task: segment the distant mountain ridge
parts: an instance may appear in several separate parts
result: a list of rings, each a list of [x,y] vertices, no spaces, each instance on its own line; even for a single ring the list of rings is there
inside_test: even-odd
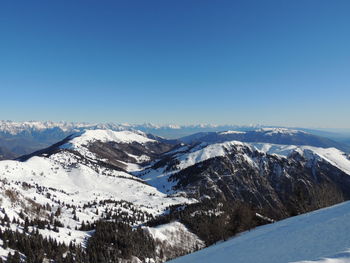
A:
[[[219,128],[219,126],[213,125],[191,125],[187,126],[169,125],[158,125],[148,124],[138,125],[107,123],[91,123],[79,122],[75,123],[71,122],[55,122],[47,121],[43,122],[35,121],[18,122],[10,121],[0,121],[0,147],[2,154],[0,154],[0,159],[11,159],[22,155],[29,154],[33,152],[47,147],[57,142],[74,133],[89,129],[108,129],[116,131],[125,130],[140,130],[144,132],[155,134],[152,136],[159,136],[170,135],[171,138],[179,137],[203,130],[204,129],[215,130]]]
[[[63,121],[59,122],[45,121],[27,121],[23,122],[7,121],[2,120],[0,123],[0,132],[15,135],[27,131],[35,131],[46,130],[54,128],[58,128],[65,132],[66,131],[77,131],[83,129],[100,129],[123,130],[131,129],[144,131],[146,133],[157,130],[179,130],[184,129],[193,130],[186,133],[193,133],[197,131],[202,129],[223,130],[230,128],[241,128],[250,129],[254,128],[265,127],[260,125],[249,125],[245,126],[235,125],[221,125],[207,124],[185,125],[174,125],[176,124],[158,125],[149,123],[141,124],[129,124],[107,123],[98,123],[76,122],[67,122]]]
[[[230,130],[221,132],[208,132],[198,133],[181,138],[179,140],[186,143],[205,142],[212,143],[216,143],[235,140],[245,142],[254,142],[269,143],[287,145],[306,145],[325,148],[334,147],[339,149],[343,151],[349,151],[350,148],[346,145],[321,136],[314,135],[310,133],[303,131],[284,128],[259,128],[261,129],[246,131],[234,131]]]
[[[20,122],[8,121],[0,121],[0,155],[0,159],[11,159],[22,155],[29,154],[35,151],[48,147],[74,133],[89,129],[108,129],[116,131],[127,130],[135,131],[139,130],[156,137],[161,141],[161,137],[169,142],[170,138],[173,144],[179,143],[176,139],[182,137],[182,140],[193,141],[194,137],[200,137],[204,140],[217,134],[222,131],[227,131],[234,130],[244,132],[257,130],[266,127],[261,125],[250,125],[246,126],[232,125],[213,125],[209,124],[187,125],[178,125],[130,124],[103,123],[67,122],[55,122],[47,121],[43,122],[35,121]],[[314,144],[321,147],[332,145],[345,151],[350,151],[350,147],[344,143],[326,142],[324,140],[323,144]],[[235,140],[252,141],[247,139],[248,132],[246,135],[224,136],[220,136],[223,140]],[[319,143],[322,140],[318,138]],[[213,138],[209,140],[213,141]]]

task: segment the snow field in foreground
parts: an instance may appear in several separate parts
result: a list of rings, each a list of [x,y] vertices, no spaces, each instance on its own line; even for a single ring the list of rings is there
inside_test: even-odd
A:
[[[243,233],[239,236],[228,241],[210,247],[186,256],[176,259],[170,262],[177,263],[185,263],[189,262],[194,263],[224,262],[247,263],[283,263],[292,262],[305,263],[309,262],[328,263],[337,263],[350,262],[350,202],[346,202],[341,204],[302,215],[290,218],[271,224],[259,227],[253,230]]]

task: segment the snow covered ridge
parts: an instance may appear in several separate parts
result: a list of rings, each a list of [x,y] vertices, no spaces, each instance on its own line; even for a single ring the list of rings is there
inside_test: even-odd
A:
[[[91,126],[91,124],[85,123],[76,123],[62,122],[58,122],[44,121],[46,122],[34,121],[16,122],[10,121],[0,121],[0,131],[15,135],[24,131],[29,130],[35,130],[39,131],[49,129],[55,128],[59,128],[63,131],[71,131],[76,129],[77,128],[86,128],[90,126]]]
[[[172,160],[169,164],[165,164],[160,168],[154,169],[151,167],[137,173],[136,174],[155,187],[166,193],[172,193],[178,182],[171,179],[172,176],[190,167],[200,166],[202,162],[218,157],[228,157],[231,153],[241,158],[248,166],[257,170],[261,170],[261,162],[263,157],[257,159],[255,151],[261,153],[266,156],[271,155],[287,160],[293,155],[298,154],[306,159],[311,168],[316,160],[325,162],[349,175],[350,175],[350,160],[345,153],[335,148],[324,148],[308,146],[283,145],[264,143],[245,143],[238,141],[229,141],[222,143],[216,143],[212,144],[204,143],[199,144],[193,147],[186,145],[168,153],[171,155]],[[289,176],[287,173],[285,176]]]
[[[255,132],[262,133],[264,133],[264,135],[268,135],[271,136],[279,134],[280,135],[288,135],[305,134],[309,134],[309,133],[299,130],[292,129],[286,128],[261,128],[256,130],[255,131]],[[219,134],[223,135],[234,134],[246,134],[246,132],[245,131],[241,131],[227,130],[229,131],[220,132]]]
[[[80,162],[79,157],[68,151],[61,151],[48,157],[39,157],[35,156],[24,162],[14,161],[0,161],[0,218],[4,218],[4,210],[11,220],[15,219],[22,223],[24,222],[23,216],[33,219],[47,220],[53,212],[56,218],[62,225],[56,231],[51,227],[38,228],[39,233],[44,236],[53,238],[68,245],[71,241],[77,245],[83,245],[92,233],[81,229],[84,223],[96,221],[100,219],[106,220],[111,216],[117,216],[123,218],[124,222],[134,226],[138,226],[165,211],[169,205],[192,203],[197,201],[182,197],[169,196],[146,184],[139,179],[128,173],[99,166],[94,167]],[[180,226],[181,233],[190,239],[189,244],[201,244],[200,240],[183,226]],[[3,249],[0,238],[0,256],[6,257],[9,251],[14,252],[8,248]],[[12,222],[9,228],[22,232],[24,228]],[[38,207],[49,207],[50,210],[41,209],[40,213],[36,212]],[[169,242],[163,240],[164,246]],[[151,233],[153,228],[148,228]],[[189,246],[188,252],[192,251]],[[1,226],[2,230],[7,229]],[[172,236],[177,235],[173,232]]]
[[[190,153],[178,157],[180,162],[178,166],[180,170],[200,162],[213,158],[226,155],[234,148],[238,148],[247,147],[252,150],[257,150],[266,154],[274,154],[284,158],[286,158],[295,152],[299,153],[308,159],[313,158],[317,156],[342,170],[346,173],[350,175],[350,162],[345,153],[335,148],[324,148],[308,146],[283,145],[264,143],[245,143],[237,141],[230,141],[230,142],[211,144],[208,145],[202,144],[197,147],[192,149]],[[253,164],[254,160],[246,156]]]
[[[75,122],[61,122],[43,121],[45,122],[37,121],[27,121],[23,122],[5,121],[0,121],[0,132],[7,133],[12,135],[16,135],[21,133],[25,131],[36,131],[38,132],[47,130],[57,128],[65,132],[77,132],[82,131],[86,129],[111,129],[116,131],[125,130],[134,130],[134,126],[127,124],[105,123],[97,123]]]
[[[312,159],[317,157],[322,159],[350,175],[350,161],[345,153],[335,148],[326,148],[307,146],[284,145],[280,145],[261,143],[253,143],[249,145],[260,151],[269,154],[274,154],[286,158],[295,152],[299,153],[307,159]]]
[[[235,125],[227,125],[205,124],[184,125],[170,124],[158,125],[149,123],[141,124],[131,124],[125,123],[121,124],[115,123],[97,123],[75,122],[71,122],[35,121],[28,121],[20,122],[0,120],[0,132],[3,132],[15,135],[24,131],[31,130],[41,131],[47,129],[58,128],[65,132],[70,131],[86,129],[101,129],[124,130],[140,129],[145,130],[155,130],[168,129],[172,130],[189,129],[214,129],[222,127],[233,127],[238,128],[242,127],[247,128],[258,128],[262,126],[258,125],[243,126]]]
[[[154,239],[158,241],[158,247],[155,249],[160,250],[161,245],[165,251],[162,253],[169,255],[168,258],[173,258],[177,257],[176,251],[185,251],[186,254],[191,253],[197,250],[205,247],[205,243],[199,239],[196,235],[190,232],[182,223],[178,222],[173,222],[165,224],[154,227],[146,227],[144,228]]]
[[[11,218],[10,229],[23,233],[24,217],[33,220],[43,220],[44,227],[29,226],[29,231],[36,230],[44,237],[48,237],[65,244],[85,245],[93,233],[84,229],[84,225],[93,223],[99,220],[110,221],[118,218],[130,226],[137,227],[157,216],[166,212],[169,205],[182,205],[197,202],[197,200],[179,196],[168,195],[145,183],[140,179],[127,172],[116,169],[112,166],[101,164],[94,159],[95,155],[86,146],[94,142],[114,142],[118,144],[131,144],[135,142],[139,145],[158,142],[147,137],[143,132],[133,131],[89,130],[76,134],[65,144],[51,152],[32,157],[25,161],[0,161],[0,219],[5,218],[5,215]],[[148,262],[162,262],[177,255],[193,252],[197,248],[205,246],[203,242],[180,223],[163,225],[160,229],[147,228],[146,232],[156,239],[160,236],[165,237],[156,242],[160,249],[155,252],[155,257]],[[4,245],[0,238],[0,254],[4,259],[12,250]],[[54,228],[52,223],[47,222],[51,217],[61,222]],[[78,149],[79,155],[74,151],[67,151],[66,148],[73,149]],[[5,230],[8,226],[0,226],[1,230]],[[141,159],[146,156],[133,156]],[[124,155],[132,155],[124,151]],[[167,249],[165,255],[163,249]],[[176,242],[171,241],[176,238]],[[186,247],[181,246],[186,243]]]
[[[350,262],[350,237],[349,233],[350,225],[350,202],[346,202],[341,204],[284,220],[271,224],[259,227],[253,230],[244,233],[228,241],[207,248],[189,255],[170,261],[174,263],[210,263],[215,262],[226,263],[230,262],[245,263],[249,262],[270,263],[288,263],[292,262],[305,263],[317,262],[322,263],[341,263]]]
[[[234,134],[245,134],[246,132],[239,131],[227,130],[229,131],[221,132],[220,133],[221,135]]]
[[[140,131],[120,131],[104,130],[99,129],[95,130],[86,130],[82,132],[74,134],[69,142],[69,144],[79,147],[80,146],[86,145],[95,141],[107,142],[126,143],[130,143],[134,142],[141,143],[156,142],[156,141],[147,137],[146,134]],[[61,146],[64,148],[67,146]]]
[[[258,132],[262,132],[266,134],[264,135],[270,135],[270,136],[278,134],[282,135],[294,135],[299,133],[310,134],[308,133],[303,131],[291,129],[283,128],[262,128],[255,131]]]
[[[120,144],[136,144],[145,146],[147,149],[148,143],[158,144],[158,141],[148,138],[146,134],[140,131],[122,131],[102,130],[98,129],[96,130],[87,130],[75,134],[70,137],[71,139],[66,143],[58,147],[61,149],[66,149],[73,150],[79,153],[87,159],[94,162],[97,160],[106,161],[107,156],[103,157],[92,149],[90,147],[94,142],[98,142],[105,143],[110,142]],[[127,171],[138,170],[142,168],[137,164],[143,162],[150,161],[151,157],[146,154],[135,155],[125,149],[126,150],[122,150],[125,154],[134,160],[134,163],[123,159],[124,158],[117,158],[117,156],[111,156],[108,158],[112,158],[124,167]],[[104,148],[104,150],[108,148]]]

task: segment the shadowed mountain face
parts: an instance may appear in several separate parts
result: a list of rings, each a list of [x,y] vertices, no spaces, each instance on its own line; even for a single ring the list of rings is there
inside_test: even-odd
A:
[[[350,199],[350,176],[339,168],[322,159],[315,153],[306,151],[300,152],[292,152],[287,158],[258,151],[247,146],[232,146],[224,155],[208,159],[178,171],[169,176],[169,179],[176,182],[174,189],[181,191],[185,191],[192,197],[199,199],[205,196],[227,200],[247,202],[265,210],[272,218],[280,218],[303,213]]]

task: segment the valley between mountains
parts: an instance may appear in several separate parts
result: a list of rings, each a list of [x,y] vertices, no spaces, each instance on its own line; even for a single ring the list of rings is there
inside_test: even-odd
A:
[[[2,262],[146,262],[151,263],[164,262],[185,255],[230,238],[246,230],[339,203],[350,199],[350,156],[346,146],[325,138],[302,131],[279,128],[261,128],[249,131],[228,131],[199,133],[181,138],[170,140],[134,129],[102,129],[95,127],[76,131],[50,146],[17,158],[0,161],[0,254]]]

